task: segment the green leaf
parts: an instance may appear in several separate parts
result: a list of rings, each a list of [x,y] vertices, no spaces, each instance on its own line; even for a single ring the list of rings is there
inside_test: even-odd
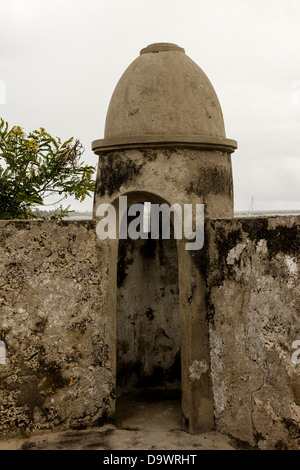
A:
[[[72,137],[61,144],[60,138],[51,136],[42,128],[32,131],[27,136],[20,126],[15,126],[10,129],[8,124],[0,117],[0,218],[32,218],[35,210],[34,205],[43,205],[45,196],[51,194],[66,197],[71,195],[82,201],[94,191],[95,183],[92,178],[96,168],[85,164],[81,160],[83,148],[80,142]]]

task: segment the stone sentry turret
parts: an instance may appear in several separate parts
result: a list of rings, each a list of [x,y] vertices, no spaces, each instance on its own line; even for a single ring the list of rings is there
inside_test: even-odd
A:
[[[119,197],[126,195],[129,205],[142,202],[176,204],[204,204],[205,216],[209,218],[233,218],[233,192],[231,154],[237,147],[236,141],[226,138],[222,112],[218,98],[211,83],[201,68],[186,55],[184,49],[174,44],[157,42],[142,49],[138,58],[134,60],[121,77],[112,95],[106,118],[104,138],[93,142],[92,149],[99,157],[94,203],[94,219],[100,204],[113,204],[117,210]],[[187,252],[181,240],[176,240],[178,267],[178,306],[180,317],[181,359],[182,421],[184,429],[192,433],[208,431],[214,427],[212,390],[210,368],[210,352],[207,319],[205,269],[201,254]],[[107,320],[106,328],[113,379],[117,374],[117,324],[118,300],[117,275],[120,264],[118,256],[119,240],[99,240],[103,260],[107,259],[107,289],[103,294]],[[140,307],[134,305],[134,295],[128,308],[134,311]],[[154,279],[145,279],[145,283],[153,283]],[[139,336],[137,331],[132,337]]]

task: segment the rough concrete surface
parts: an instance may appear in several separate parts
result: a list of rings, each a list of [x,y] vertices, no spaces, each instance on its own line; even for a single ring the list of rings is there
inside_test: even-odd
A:
[[[207,280],[209,311],[211,362],[216,422],[218,431],[232,434],[262,449],[300,449],[300,365],[292,361],[293,350],[292,343],[300,338],[299,241],[299,217],[274,217],[268,218],[217,220],[210,220],[208,232],[209,240]]]
[[[6,345],[6,363],[0,366],[0,433],[14,428],[48,429],[54,426],[81,424],[95,424],[104,413],[109,414],[112,386],[105,334],[105,321],[103,317],[101,290],[105,284],[106,275],[101,270],[102,257],[95,247],[95,232],[91,222],[52,223],[48,221],[36,222],[8,222],[0,232],[0,338]]]

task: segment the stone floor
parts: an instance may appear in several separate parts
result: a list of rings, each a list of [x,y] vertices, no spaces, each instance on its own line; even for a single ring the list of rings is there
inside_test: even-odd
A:
[[[19,438],[0,440],[0,450],[139,450],[232,450],[239,449],[238,443],[229,437],[216,432],[211,432],[199,435],[191,435],[181,430],[180,424],[181,418],[180,402],[175,394],[155,392],[147,395],[128,396],[118,400],[116,413],[112,418],[112,422],[101,427],[78,431],[74,430],[62,431],[35,432],[26,438]]]

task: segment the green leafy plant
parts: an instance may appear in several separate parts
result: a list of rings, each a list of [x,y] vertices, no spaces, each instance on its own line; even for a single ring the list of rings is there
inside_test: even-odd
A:
[[[39,217],[37,206],[56,205],[69,196],[73,196],[76,200],[83,201],[86,196],[91,196],[94,191],[95,182],[92,178],[95,171],[95,167],[84,164],[81,159],[84,150],[79,140],[72,138],[62,143],[60,138],[54,138],[42,128],[26,134],[21,127],[15,126],[10,129],[7,122],[0,118],[0,219],[30,219]],[[50,218],[56,220],[62,218],[70,212],[70,205],[65,209],[61,206],[51,214]],[[58,199],[50,204],[45,204],[52,195]]]

